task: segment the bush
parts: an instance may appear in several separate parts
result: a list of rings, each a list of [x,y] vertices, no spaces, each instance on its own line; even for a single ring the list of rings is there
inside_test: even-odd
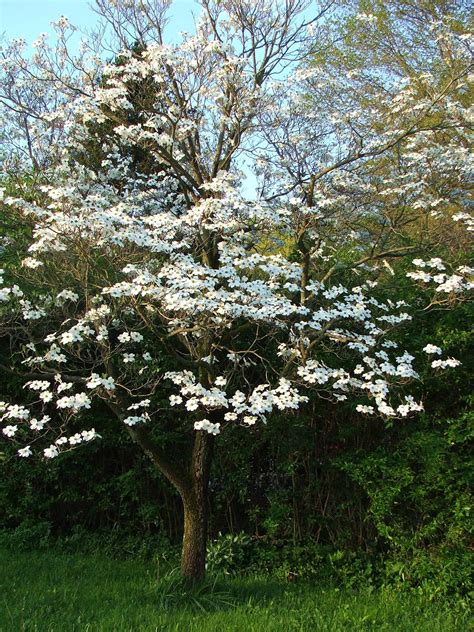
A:
[[[408,554],[394,556],[385,560],[384,573],[387,584],[409,589],[413,588],[432,599],[439,597],[455,597],[460,605],[467,605],[469,599],[474,596],[474,589],[472,571],[473,565],[472,553],[465,547],[445,547],[415,550]]]
[[[10,530],[4,529],[0,529],[0,547],[11,550],[22,551],[28,551],[40,549],[42,550],[50,547],[52,540],[51,533],[52,527],[49,522],[36,522],[24,521],[15,529]]]
[[[224,535],[220,534],[218,538],[209,543],[207,553],[207,562],[206,567],[212,573],[222,573],[228,575],[239,573],[243,571],[250,566],[252,556],[255,551],[255,546],[253,540],[247,534],[241,533],[236,535],[228,534]]]

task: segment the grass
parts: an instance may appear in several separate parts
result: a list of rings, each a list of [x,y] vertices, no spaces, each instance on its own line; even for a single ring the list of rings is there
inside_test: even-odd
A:
[[[10,551],[0,551],[0,631],[57,632],[155,632],[333,632],[365,630],[395,632],[467,632],[471,628],[466,614],[447,604],[429,601],[421,595],[401,593],[390,590],[355,592],[319,587],[306,582],[288,583],[261,577],[237,578],[210,582],[190,593],[183,590],[176,574],[168,574],[160,578],[157,566],[143,561],[120,561],[100,556],[87,556],[53,553],[49,551],[17,554]]]

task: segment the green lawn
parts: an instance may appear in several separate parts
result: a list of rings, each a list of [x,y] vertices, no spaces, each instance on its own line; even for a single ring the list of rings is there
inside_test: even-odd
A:
[[[467,616],[448,604],[432,603],[420,596],[403,594],[392,591],[358,592],[343,592],[302,582],[287,583],[265,578],[225,579],[208,590],[184,596],[175,582],[167,576],[159,579],[156,565],[139,561],[118,561],[104,557],[57,554],[51,552],[19,553],[4,550],[0,555],[1,572],[0,597],[0,631],[59,631],[78,632],[111,631],[243,632],[338,631],[367,630],[396,632],[425,631],[434,632],[467,631],[471,629]]]

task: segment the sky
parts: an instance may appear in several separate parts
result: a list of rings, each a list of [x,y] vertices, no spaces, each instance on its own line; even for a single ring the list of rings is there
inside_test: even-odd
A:
[[[51,31],[50,22],[56,20],[64,14],[74,24],[81,27],[89,27],[94,24],[95,16],[90,8],[87,0],[0,0],[0,30],[7,38],[22,37],[28,42],[34,41],[40,33]]]
[[[67,17],[72,24],[80,28],[91,28],[97,20],[97,16],[90,7],[90,0],[0,0],[0,34],[6,35],[7,39],[21,37],[28,43],[36,40],[39,34],[45,32],[51,32],[51,22],[56,20],[63,15]],[[196,8],[195,0],[175,0],[172,10],[172,17],[170,22],[169,33],[172,38],[176,37],[179,31],[192,30],[192,13]]]

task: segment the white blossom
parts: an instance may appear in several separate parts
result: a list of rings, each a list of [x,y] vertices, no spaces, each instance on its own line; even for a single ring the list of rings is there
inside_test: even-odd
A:
[[[59,451],[56,445],[52,444],[47,448],[43,451],[45,458],[50,459],[57,457],[59,455]]]
[[[220,424],[211,422],[207,419],[203,419],[194,423],[194,429],[204,431],[212,435],[216,435],[220,433]]]
[[[423,349],[424,352],[428,354],[435,354],[440,355],[442,352],[441,348],[435,345],[431,344],[427,344]]]

